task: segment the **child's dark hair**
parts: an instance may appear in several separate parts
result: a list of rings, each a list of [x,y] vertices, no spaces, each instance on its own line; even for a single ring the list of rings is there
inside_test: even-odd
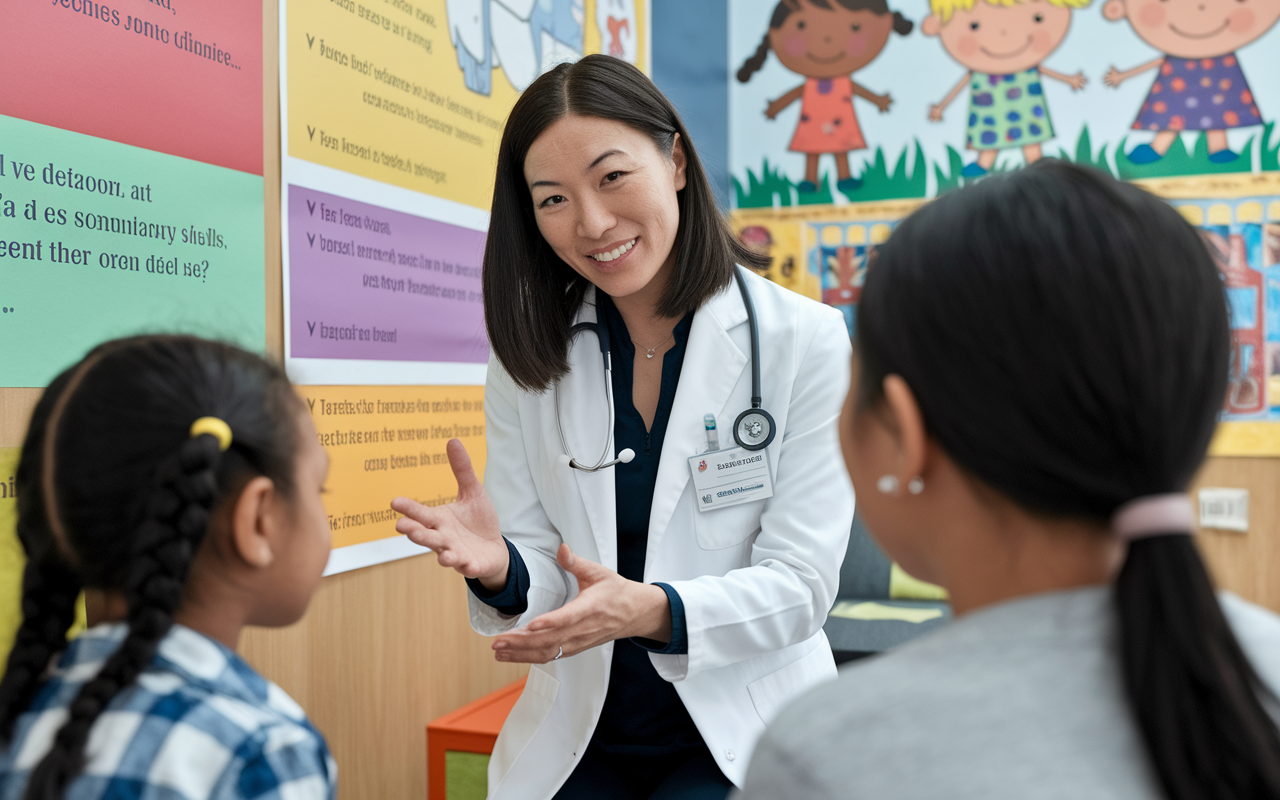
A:
[[[29,706],[52,659],[64,648],[78,593],[85,587],[121,593],[127,602],[128,634],[119,648],[81,689],[49,752],[32,773],[25,796],[29,800],[57,799],[85,765],[84,748],[92,725],[117,694],[130,685],[148,665],[173,622],[190,568],[219,501],[232,498],[254,475],[267,475],[286,496],[291,491],[299,432],[296,415],[302,407],[283,372],[260,357],[229,345],[183,336],[148,336],[112,341],[99,346],[53,381],[37,404],[22,449],[16,480],[19,537],[28,559],[23,578],[22,620],[0,689],[0,744],[10,740],[16,719]],[[205,416],[218,417],[232,428],[232,445],[224,453],[214,435],[190,436],[191,423]]]
[[[886,0],[833,0],[848,11],[867,10],[881,16],[892,12],[894,19],[893,30],[900,35],[908,35],[913,29],[913,23],[897,11],[890,12]],[[770,40],[767,30],[755,53],[745,61],[736,74],[738,82],[748,82],[753,75],[763,67],[770,50]],[[780,0],[773,12],[770,23],[770,29],[779,29],[792,12],[800,10],[800,0]],[[802,0],[819,8],[831,10],[830,0]]]
[[[1227,387],[1230,343],[1224,284],[1202,237],[1174,208],[1145,191],[1091,169],[1048,160],[941,197],[904,220],[884,246],[865,284],[858,316],[861,408],[880,403],[885,375],[902,375],[918,400],[928,432],[962,469],[1027,509],[1046,515],[1107,522],[1120,505],[1142,496],[1185,491],[1208,448]],[[1122,671],[1131,708],[1155,773],[1170,799],[1280,797],[1280,733],[1262,705],[1268,694],[1228,625],[1189,530],[1132,542],[1114,588]]]

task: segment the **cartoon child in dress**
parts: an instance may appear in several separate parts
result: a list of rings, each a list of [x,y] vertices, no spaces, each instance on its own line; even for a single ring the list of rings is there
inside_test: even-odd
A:
[[[1070,26],[1072,9],[1085,7],[1091,0],[930,0],[932,14],[921,23],[926,36],[938,36],[947,53],[969,70],[941,102],[930,107],[929,120],[940,121],[946,108],[967,85],[971,89],[965,147],[979,152],[977,161],[966,166],[961,174],[968,178],[980,177],[992,169],[1000,150],[1020,146],[1027,165],[1042,157],[1042,143],[1055,137],[1043,87],[1042,77],[1057,79],[1077,91],[1087,83],[1082,71],[1069,76],[1045,67],[1042,62],[1064,41]]]
[[[797,100],[801,101],[800,121],[788,149],[806,155],[805,179],[796,186],[801,193],[817,192],[819,159],[822,154],[832,154],[836,163],[839,190],[847,194],[859,188],[861,181],[851,175],[848,152],[867,148],[856,117],[853,101],[855,95],[874,104],[883,114],[893,102],[888,94],[877,95],[852,79],[851,74],[872,62],[884,48],[892,31],[906,36],[914,25],[897,12],[890,12],[885,0],[781,0],[773,11],[770,26],[755,54],[743,64],[736,77],[745,84],[764,64],[771,49],[784,67],[804,77],[806,82],[770,103],[764,113],[771,120]]]
[[[1126,71],[1118,71],[1113,65],[1104,77],[1104,83],[1115,88],[1128,79],[1158,67],[1157,75],[1132,128],[1158,132],[1151,143],[1138,145],[1127,155],[1131,163],[1150,164],[1162,158],[1182,130],[1205,130],[1210,162],[1229,163],[1240,157],[1228,148],[1227,129],[1262,124],[1260,112],[1234,52],[1261,37],[1280,19],[1280,0],[1108,0],[1103,7],[1103,16],[1112,22],[1128,19],[1136,35],[1165,55]]]

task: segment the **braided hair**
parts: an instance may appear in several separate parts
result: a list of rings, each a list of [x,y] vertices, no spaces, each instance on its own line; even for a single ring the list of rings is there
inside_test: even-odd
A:
[[[763,67],[771,47],[769,30],[767,30],[754,54],[745,61],[736,74],[738,82],[745,83]],[[850,11],[869,10],[878,15],[890,13],[886,0],[834,0],[842,7]],[[780,0],[772,14],[769,27],[771,31],[781,28],[791,13],[800,10],[800,0]],[[913,30],[914,24],[899,12],[892,12],[894,20],[893,30],[900,35],[907,35]],[[830,9],[829,0],[807,0],[815,6],[824,9]]]
[[[150,665],[181,604],[188,573],[206,535],[213,512],[256,475],[268,476],[286,494],[291,490],[300,404],[281,370],[257,356],[231,346],[189,337],[148,335],[103,344],[53,382],[38,403],[24,444],[16,478],[19,538],[29,558],[23,584],[23,620],[0,689],[0,742],[8,741],[18,717],[30,704],[52,659],[64,646],[77,594],[83,586],[119,593],[127,601],[127,635],[96,676],[82,686],[49,752],[30,774],[25,800],[59,799],[86,764],[85,746],[96,718]],[[227,452],[212,434],[189,436],[190,423],[203,416],[216,416],[231,426],[234,441]]]

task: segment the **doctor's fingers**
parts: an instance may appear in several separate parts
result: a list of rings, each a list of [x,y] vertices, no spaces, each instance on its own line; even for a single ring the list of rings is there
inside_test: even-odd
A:
[[[576,635],[570,635],[566,632],[547,632],[532,634],[526,631],[518,631],[502,635],[494,645],[496,660],[501,662],[520,663],[546,663],[556,659],[557,655],[563,658],[575,655],[597,644],[589,638]]]
[[[458,485],[458,500],[466,500],[484,491],[480,482],[474,471],[471,459],[465,447],[461,441],[455,438],[450,440],[447,444],[446,449],[451,468]]]
[[[455,518],[452,514],[445,511],[446,506],[430,507],[406,497],[398,497],[391,501],[391,508],[405,517],[427,528],[437,528],[446,520]],[[409,532],[399,528],[400,519],[397,524],[397,530],[404,534]]]

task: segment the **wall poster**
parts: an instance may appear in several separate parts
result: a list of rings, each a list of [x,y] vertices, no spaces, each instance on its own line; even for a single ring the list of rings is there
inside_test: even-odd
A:
[[[770,277],[843,310],[852,332],[860,290],[877,248],[895,224],[919,203],[973,181],[1050,156],[1088,165],[1141,184],[1167,199],[1206,233],[1226,281],[1233,329],[1232,372],[1214,455],[1280,455],[1280,131],[1275,130],[1280,113],[1280,1],[1260,0],[890,0],[881,13],[867,0],[742,0],[729,9],[730,150],[735,230],[771,255]],[[829,30],[849,32],[832,42]]]
[[[450,502],[457,488],[443,452],[449,437],[461,437],[480,472],[484,459],[483,387],[489,354],[483,319],[480,273],[496,155],[505,119],[518,94],[548,68],[600,51],[648,69],[650,25],[646,0],[281,0],[282,168],[286,367],[312,407],[313,417],[333,464],[327,505],[335,546],[326,574],[426,552],[396,534],[389,500],[403,494],[431,504]]]

